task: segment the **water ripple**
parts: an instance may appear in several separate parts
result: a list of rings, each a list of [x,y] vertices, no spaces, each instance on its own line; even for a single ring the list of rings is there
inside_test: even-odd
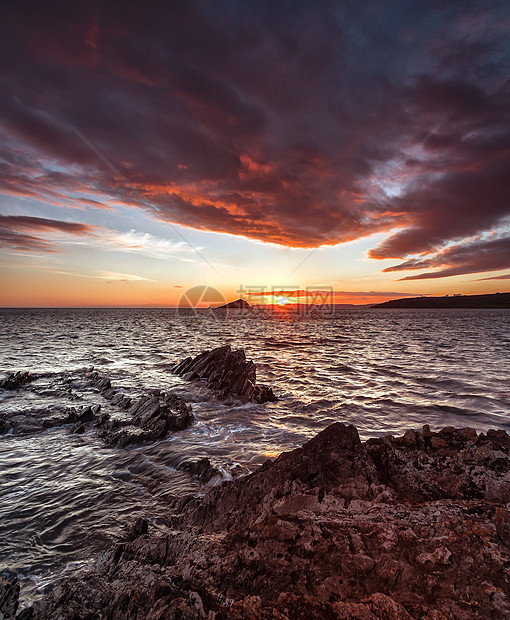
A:
[[[196,480],[176,468],[185,460],[207,457],[227,477],[232,473],[244,473],[282,451],[292,449],[335,420],[356,424],[363,437],[395,433],[427,423],[433,428],[468,425],[484,431],[490,427],[510,429],[510,312],[503,310],[348,310],[331,317],[266,316],[257,318],[229,315],[225,321],[177,314],[172,310],[16,309],[0,311],[0,371],[31,370],[38,378],[19,392],[0,392],[1,411],[36,410],[43,407],[100,404],[106,412],[109,405],[78,378],[85,368],[95,366],[109,375],[116,386],[139,391],[148,387],[174,389],[192,403],[196,422],[189,428],[153,445],[121,449],[103,447],[92,435],[70,436],[65,429],[52,429],[36,436],[0,436],[0,562],[22,574],[25,595],[33,596],[60,570],[71,570],[119,535],[126,522],[138,515],[163,521],[176,496],[204,492]],[[264,405],[219,402],[203,385],[188,383],[168,372],[174,361],[226,343],[242,348],[257,363],[258,381],[271,384],[281,400]]]

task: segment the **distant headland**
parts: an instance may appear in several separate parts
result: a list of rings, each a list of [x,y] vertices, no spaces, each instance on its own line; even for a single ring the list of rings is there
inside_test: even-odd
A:
[[[510,308],[510,292],[479,295],[458,295],[438,297],[425,297],[405,298],[396,300],[392,300],[371,306],[373,308],[497,308]]]
[[[238,299],[236,300],[217,307],[216,309],[251,309],[251,305],[249,303],[242,299]]]

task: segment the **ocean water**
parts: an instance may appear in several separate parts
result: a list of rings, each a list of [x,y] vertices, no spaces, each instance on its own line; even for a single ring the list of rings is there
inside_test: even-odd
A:
[[[104,447],[92,432],[77,436],[60,427],[25,436],[0,435],[0,570],[6,567],[19,573],[26,601],[37,597],[60,574],[70,572],[91,561],[134,517],[143,515],[157,527],[163,524],[176,497],[203,493],[208,489],[176,467],[184,460],[208,457],[220,473],[210,485],[249,471],[283,451],[295,448],[336,420],[356,425],[362,438],[402,433],[409,428],[456,426],[470,426],[482,431],[492,428],[510,429],[510,312],[505,310],[419,310],[361,309],[337,311],[334,315],[306,315],[283,311],[262,314],[187,312],[165,309],[0,309],[0,373],[27,369],[39,378],[17,391],[0,391],[0,412],[27,410],[61,404],[75,406],[98,403],[107,411],[108,404],[93,390],[79,387],[79,377],[92,366],[110,377],[114,386],[141,393],[146,388],[172,389],[191,403],[195,421],[191,427],[154,444],[121,448]],[[168,372],[174,361],[227,343],[244,351],[257,365],[257,382],[271,385],[280,400],[265,405],[221,402],[201,383],[188,383]]]

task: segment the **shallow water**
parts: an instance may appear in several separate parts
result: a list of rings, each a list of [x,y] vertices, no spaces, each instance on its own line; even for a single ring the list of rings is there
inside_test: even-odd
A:
[[[90,389],[69,389],[66,378],[75,378],[92,365],[111,377],[114,386],[128,389],[171,388],[191,401],[196,421],[191,427],[155,444],[140,447],[106,448],[91,434],[70,436],[64,428],[51,429],[35,436],[0,436],[0,565],[16,570],[23,579],[25,596],[35,596],[59,571],[87,561],[137,515],[144,515],[157,524],[163,520],[174,497],[205,491],[192,477],[174,469],[182,460],[207,456],[223,473],[223,479],[247,471],[280,452],[294,448],[335,420],[356,424],[362,438],[389,433],[398,434],[427,423],[435,430],[446,426],[471,426],[482,431],[492,427],[510,430],[510,312],[503,310],[343,310],[332,316],[308,316],[285,313],[251,316],[236,312],[215,317],[206,312],[183,314],[171,309],[1,309],[0,371],[29,370],[40,378],[18,391],[0,393],[0,410],[34,409],[57,404],[80,405],[98,403],[107,411],[108,404]],[[280,401],[263,405],[218,402],[205,386],[185,382],[169,373],[168,366],[181,358],[228,343],[245,349],[248,358],[256,361],[258,382],[271,384]]]

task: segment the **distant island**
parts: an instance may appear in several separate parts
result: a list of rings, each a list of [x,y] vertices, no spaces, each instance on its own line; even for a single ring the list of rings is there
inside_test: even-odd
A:
[[[393,300],[370,306],[373,308],[497,308],[510,308],[510,291],[504,293],[500,293],[480,295],[459,295],[436,297],[418,297]]]
[[[238,299],[236,300],[217,307],[216,309],[251,309],[251,307],[249,303],[242,299]]]

